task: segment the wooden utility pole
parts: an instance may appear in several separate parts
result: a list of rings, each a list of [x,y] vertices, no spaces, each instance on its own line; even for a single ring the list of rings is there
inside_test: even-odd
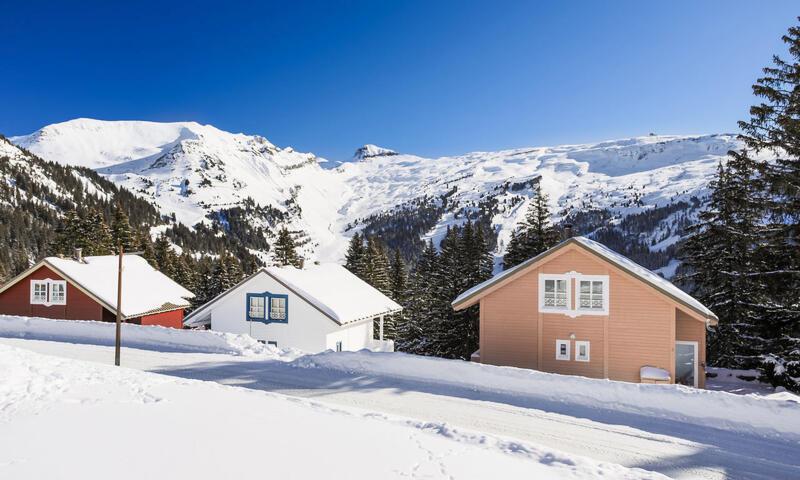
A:
[[[116,329],[115,352],[115,365],[120,367],[121,332],[122,314],[121,306],[122,300],[122,282],[123,260],[124,253],[122,244],[120,242],[119,247],[118,274],[118,288],[116,312]]]

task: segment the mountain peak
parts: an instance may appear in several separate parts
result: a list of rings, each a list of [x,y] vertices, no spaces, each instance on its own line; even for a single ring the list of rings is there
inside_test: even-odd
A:
[[[357,149],[353,157],[354,160],[362,160],[375,157],[384,156],[389,156],[398,155],[398,152],[372,144],[367,144]]]

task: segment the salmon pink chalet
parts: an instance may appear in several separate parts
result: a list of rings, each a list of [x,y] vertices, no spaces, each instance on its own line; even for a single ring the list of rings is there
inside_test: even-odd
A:
[[[718,322],[714,313],[668,281],[597,242],[583,237],[573,237],[463,293],[452,304],[457,311],[478,304],[480,309],[479,350],[473,354],[473,360],[489,364],[523,367],[549,372],[645,383],[678,383],[699,387],[705,386],[706,330]]]
[[[57,319],[111,321],[116,320],[118,267],[119,257],[115,255],[82,257],[78,249],[74,258],[47,257],[0,287],[0,314],[31,316]],[[135,255],[124,255],[123,260],[121,313],[127,323],[182,328],[184,312],[194,294],[151,266],[145,259]]]

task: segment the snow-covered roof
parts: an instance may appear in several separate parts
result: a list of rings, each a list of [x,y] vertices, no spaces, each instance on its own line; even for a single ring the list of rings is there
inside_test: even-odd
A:
[[[188,307],[189,303],[187,299],[193,298],[194,294],[151,266],[144,258],[134,255],[124,255],[123,260],[122,291],[122,313],[125,318],[136,317],[143,314]],[[112,311],[116,310],[117,298],[118,256],[89,256],[80,261],[70,258],[48,257],[42,262],[84,290]]]
[[[471,288],[460,295],[452,302],[453,306],[461,304],[468,300],[475,298],[479,293],[505,279],[526,268],[559,249],[569,244],[576,244],[599,256],[632,275],[649,284],[661,292],[669,296],[707,318],[716,320],[717,316],[700,302],[687,293],[677,287],[669,281],[620,254],[613,251],[600,243],[581,236],[577,236],[568,239],[547,251],[497,275],[486,281]]]
[[[193,312],[185,320],[185,325],[199,325],[207,322],[207,315],[203,313],[212,305],[232,291],[255,278],[261,272],[266,273],[338,324],[345,324],[389,314],[402,310],[401,306],[361,279],[342,266],[332,263],[325,263],[300,269],[292,267],[267,267],[254,274]]]

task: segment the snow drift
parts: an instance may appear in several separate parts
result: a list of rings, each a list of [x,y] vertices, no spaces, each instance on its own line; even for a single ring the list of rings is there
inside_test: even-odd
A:
[[[180,330],[158,326],[143,326],[131,324],[122,324],[122,346],[150,350],[181,352],[216,353],[238,355],[264,355],[277,357],[287,352],[261,343],[249,336],[211,331]],[[115,323],[91,321],[58,320],[30,317],[0,315],[0,337],[18,338],[111,346],[115,344]]]
[[[714,428],[735,431],[753,431],[762,436],[779,436],[800,441],[800,403],[786,399],[768,399],[755,395],[740,395],[692,388],[679,385],[638,384],[548,373],[512,367],[503,367],[398,353],[388,353],[354,352],[324,353],[297,358],[294,365],[304,368],[327,368],[343,371],[388,376],[396,378],[522,396],[533,401],[552,402],[599,409],[604,408],[704,425]]]

